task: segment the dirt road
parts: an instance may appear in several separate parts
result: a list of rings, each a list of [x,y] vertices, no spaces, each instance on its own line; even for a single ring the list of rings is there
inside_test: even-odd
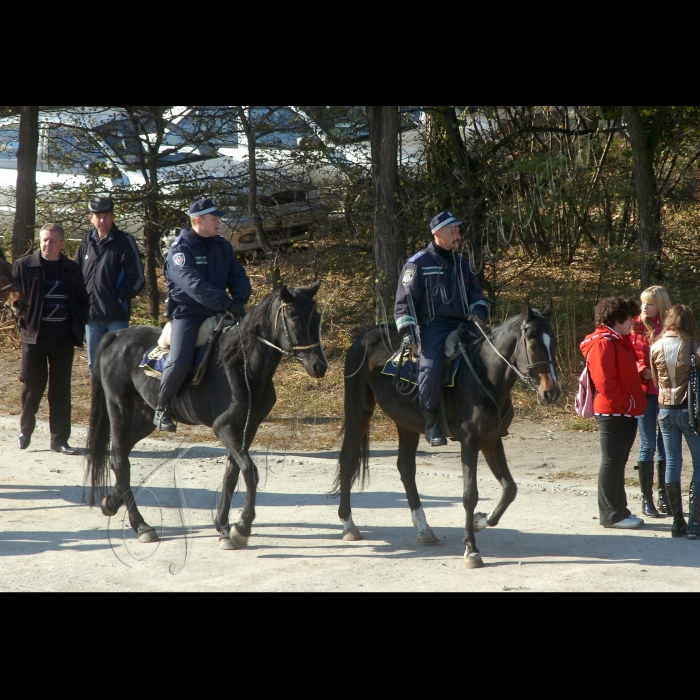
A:
[[[335,471],[336,451],[302,452],[256,451],[255,458],[261,472],[261,489],[250,547],[240,551],[221,551],[211,518],[223,475],[224,449],[214,445],[192,445],[157,439],[142,441],[132,454],[133,484],[143,486],[136,498],[148,522],[163,533],[160,544],[140,545],[128,525],[124,529],[123,512],[110,520],[82,503],[83,460],[49,452],[47,425],[40,423],[26,452],[17,450],[18,417],[0,416],[0,590],[79,591],[623,591],[700,590],[700,541],[670,538],[670,518],[648,521],[640,531],[604,530],[597,522],[596,479],[599,455],[597,433],[563,431],[556,423],[515,422],[504,446],[520,491],[498,527],[476,534],[486,567],[468,571],[463,564],[463,532],[462,481],[458,445],[432,449],[420,443],[418,484],[428,521],[441,542],[436,545],[419,545],[395,465],[396,442],[372,444],[372,476],[369,488],[353,496],[353,518],[365,537],[361,542],[342,542],[337,500],[326,497]],[[500,488],[480,458],[480,510],[489,511],[498,499]],[[638,487],[628,486],[631,511],[640,514]],[[84,447],[85,431],[75,427],[71,444]],[[240,493],[233,502],[234,511],[242,505]],[[635,479],[631,460],[627,476]]]

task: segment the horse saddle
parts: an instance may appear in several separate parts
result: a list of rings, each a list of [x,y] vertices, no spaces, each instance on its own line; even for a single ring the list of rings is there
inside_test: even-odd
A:
[[[220,332],[228,330],[232,324],[225,325],[216,332],[223,315],[218,314],[205,320],[200,327],[195,344],[196,350],[190,374],[192,380],[183,382],[183,387],[199,384],[205,372],[214,343]],[[149,376],[161,379],[164,366],[169,354],[171,325],[168,321],[159,337],[158,344],[145,353],[139,366]]]
[[[403,359],[401,359],[401,350],[397,351],[388,359],[383,368],[381,373],[390,376],[395,377],[400,364],[400,370],[399,379],[414,385],[418,385],[418,378],[420,363],[419,359],[409,348],[403,351]],[[456,356],[446,360],[445,372],[443,378],[443,386],[450,387],[454,386],[454,381],[459,365],[462,360],[461,355],[458,351]]]

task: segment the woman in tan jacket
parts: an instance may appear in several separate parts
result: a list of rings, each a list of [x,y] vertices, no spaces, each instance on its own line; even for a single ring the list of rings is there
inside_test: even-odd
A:
[[[690,425],[688,415],[688,388],[691,365],[691,350],[696,356],[696,363],[700,368],[700,342],[696,320],[691,309],[687,306],[678,304],[668,311],[661,337],[651,346],[650,355],[652,378],[659,390],[659,412],[658,419],[663,438],[666,455],[666,490],[669,503],[674,519],[672,530],[672,537],[680,537],[687,534],[690,539],[695,539],[700,533],[700,523],[698,519],[700,508],[700,437]],[[684,436],[692,457],[693,471],[689,499],[689,521],[687,526],[683,514],[681,491],[682,442]]]

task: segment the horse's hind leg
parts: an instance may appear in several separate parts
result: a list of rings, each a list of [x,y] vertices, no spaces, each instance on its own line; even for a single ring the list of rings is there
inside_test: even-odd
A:
[[[152,433],[154,429],[152,422],[152,418],[142,411],[140,407],[136,407],[133,414],[128,441],[133,443],[127,454],[129,454],[134,445],[139,441]],[[123,480],[118,479],[112,493],[103,498],[100,505],[104,515],[113,517],[124,503],[124,487]],[[115,462],[114,455],[110,460],[110,466],[116,477]]]
[[[507,462],[503,445],[501,438],[498,438],[493,444],[482,447],[482,452],[492,472],[501,485],[502,489],[501,497],[497,505],[486,517],[488,526],[496,526],[504,512],[516,497],[517,487],[508,468]]]
[[[415,479],[416,469],[416,453],[420,438],[420,434],[406,428],[397,425],[399,436],[399,450],[397,465],[406,494],[409,507],[411,511],[412,522],[418,531],[418,538],[419,543],[434,544],[439,540],[434,534],[428,524],[419,496]]]
[[[353,522],[351,508],[351,488],[362,471],[363,477],[368,464],[369,456],[369,427],[376,403],[374,395],[370,387],[366,367],[353,377],[345,380],[345,417],[343,441],[339,457],[338,471],[335,483],[335,493],[340,490],[340,500],[338,515],[343,525],[342,539],[346,541],[362,541],[362,535]]]
[[[132,410],[123,411],[117,406],[112,403],[109,407],[111,423],[114,427],[112,436],[113,454],[112,466],[116,479],[116,485],[110,501],[109,495],[102,503],[102,510],[108,509],[115,513],[123,501],[127,509],[130,525],[138,536],[138,541],[144,543],[157,542],[159,538],[154,528],[147,524],[137,508],[130,482],[130,467],[129,454],[137,442],[152,433],[154,429],[152,422],[140,407],[132,405]],[[126,401],[124,405],[129,405]]]

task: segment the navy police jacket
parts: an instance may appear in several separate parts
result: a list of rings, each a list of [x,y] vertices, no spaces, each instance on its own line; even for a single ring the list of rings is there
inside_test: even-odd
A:
[[[218,235],[210,238],[199,237],[193,230],[183,229],[171,246],[164,263],[163,273],[166,278],[170,309],[168,314],[171,319],[184,318],[207,318],[216,313],[222,313],[230,308],[242,318],[244,314],[244,307],[252,292],[250,281],[242,265],[238,260],[231,244],[224,238]]]
[[[482,317],[485,321],[488,317],[488,304],[481,289],[466,260],[459,253],[453,253],[448,260],[436,249],[435,243],[431,242],[428,247],[412,256],[405,264],[400,277],[396,297],[394,314],[397,327],[399,331],[411,325],[425,325],[434,319],[445,319],[464,320],[470,313]]]
[[[141,291],[145,284],[145,276],[136,242],[131,235],[123,232],[114,225],[103,243],[98,243],[99,237],[94,228],[85,236],[79,246],[75,259],[82,272],[90,299],[89,321],[130,321],[131,299]]]

